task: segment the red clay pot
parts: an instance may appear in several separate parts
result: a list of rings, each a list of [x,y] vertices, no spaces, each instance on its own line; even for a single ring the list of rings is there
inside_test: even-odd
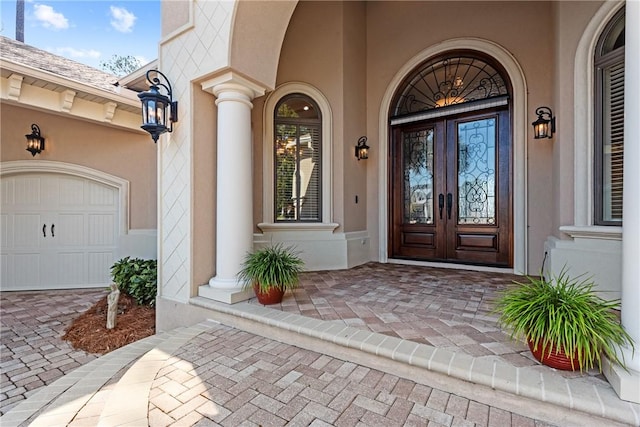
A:
[[[253,288],[256,295],[259,303],[265,305],[269,305],[278,304],[282,302],[283,296],[285,292],[282,289],[275,287],[270,288],[268,292],[260,292],[259,286],[254,283]]]
[[[558,350],[552,347],[550,354],[548,348],[543,348],[542,343],[539,343],[538,347],[534,352],[534,343],[532,340],[528,340],[529,348],[536,360],[547,366],[562,370],[574,371],[580,369],[580,365],[576,354],[573,360],[573,366],[572,364],[572,360],[566,355],[562,349]]]

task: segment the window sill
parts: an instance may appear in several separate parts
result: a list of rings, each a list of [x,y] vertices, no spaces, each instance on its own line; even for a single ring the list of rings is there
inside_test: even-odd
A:
[[[575,238],[588,239],[611,240],[622,240],[622,226],[560,226],[559,230],[575,239]]]
[[[337,223],[257,223],[258,228],[264,232],[272,232],[295,231],[317,231],[332,232],[340,225]]]

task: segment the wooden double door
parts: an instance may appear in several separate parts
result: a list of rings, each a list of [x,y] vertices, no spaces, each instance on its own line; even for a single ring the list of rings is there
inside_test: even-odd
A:
[[[392,126],[390,193],[390,230],[389,249],[390,257],[428,261],[448,262],[505,267],[512,267],[512,200],[511,193],[512,157],[509,109],[505,107],[496,109]]]

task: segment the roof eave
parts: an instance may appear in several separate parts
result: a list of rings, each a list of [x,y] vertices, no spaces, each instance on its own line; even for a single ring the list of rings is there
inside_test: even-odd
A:
[[[107,101],[112,101],[134,107],[140,107],[140,102],[135,91],[119,86],[113,86],[116,92],[112,92],[86,84],[70,78],[61,76],[47,71],[32,67],[9,60],[5,58],[0,58],[0,68],[20,75],[27,76],[59,86],[63,88],[85,93],[102,98]]]

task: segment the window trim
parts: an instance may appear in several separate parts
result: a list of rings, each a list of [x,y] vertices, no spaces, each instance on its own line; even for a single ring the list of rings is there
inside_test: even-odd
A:
[[[624,45],[608,52],[602,53],[604,43],[609,37],[614,28],[619,25],[621,19],[624,32],[624,8],[620,8],[608,21],[600,33],[594,52],[593,61],[594,90],[593,99],[594,118],[593,137],[593,188],[593,224],[600,226],[622,226],[623,220],[605,220],[603,210],[605,205],[603,184],[604,176],[604,161],[603,157],[604,139],[604,100],[605,96],[604,71],[612,66],[621,63],[624,67],[625,50]]]
[[[258,225],[261,229],[273,228],[276,223],[279,228],[294,229],[317,228],[319,224],[331,224],[332,229],[338,225],[332,223],[333,213],[332,202],[333,198],[332,173],[332,112],[327,98],[316,88],[308,84],[300,82],[289,82],[279,86],[266,99],[263,110],[263,172],[262,176],[263,192],[263,222]],[[274,216],[275,197],[274,170],[275,159],[273,147],[275,107],[284,97],[295,93],[299,93],[311,98],[319,108],[322,120],[321,129],[321,205],[321,222],[276,222]]]
[[[594,93],[595,87],[594,62],[597,43],[608,24],[625,4],[624,2],[604,2],[588,23],[578,44],[574,61],[574,106],[584,106],[584,108],[574,108],[574,225],[578,227],[594,226],[594,151],[594,126],[595,110]]]

